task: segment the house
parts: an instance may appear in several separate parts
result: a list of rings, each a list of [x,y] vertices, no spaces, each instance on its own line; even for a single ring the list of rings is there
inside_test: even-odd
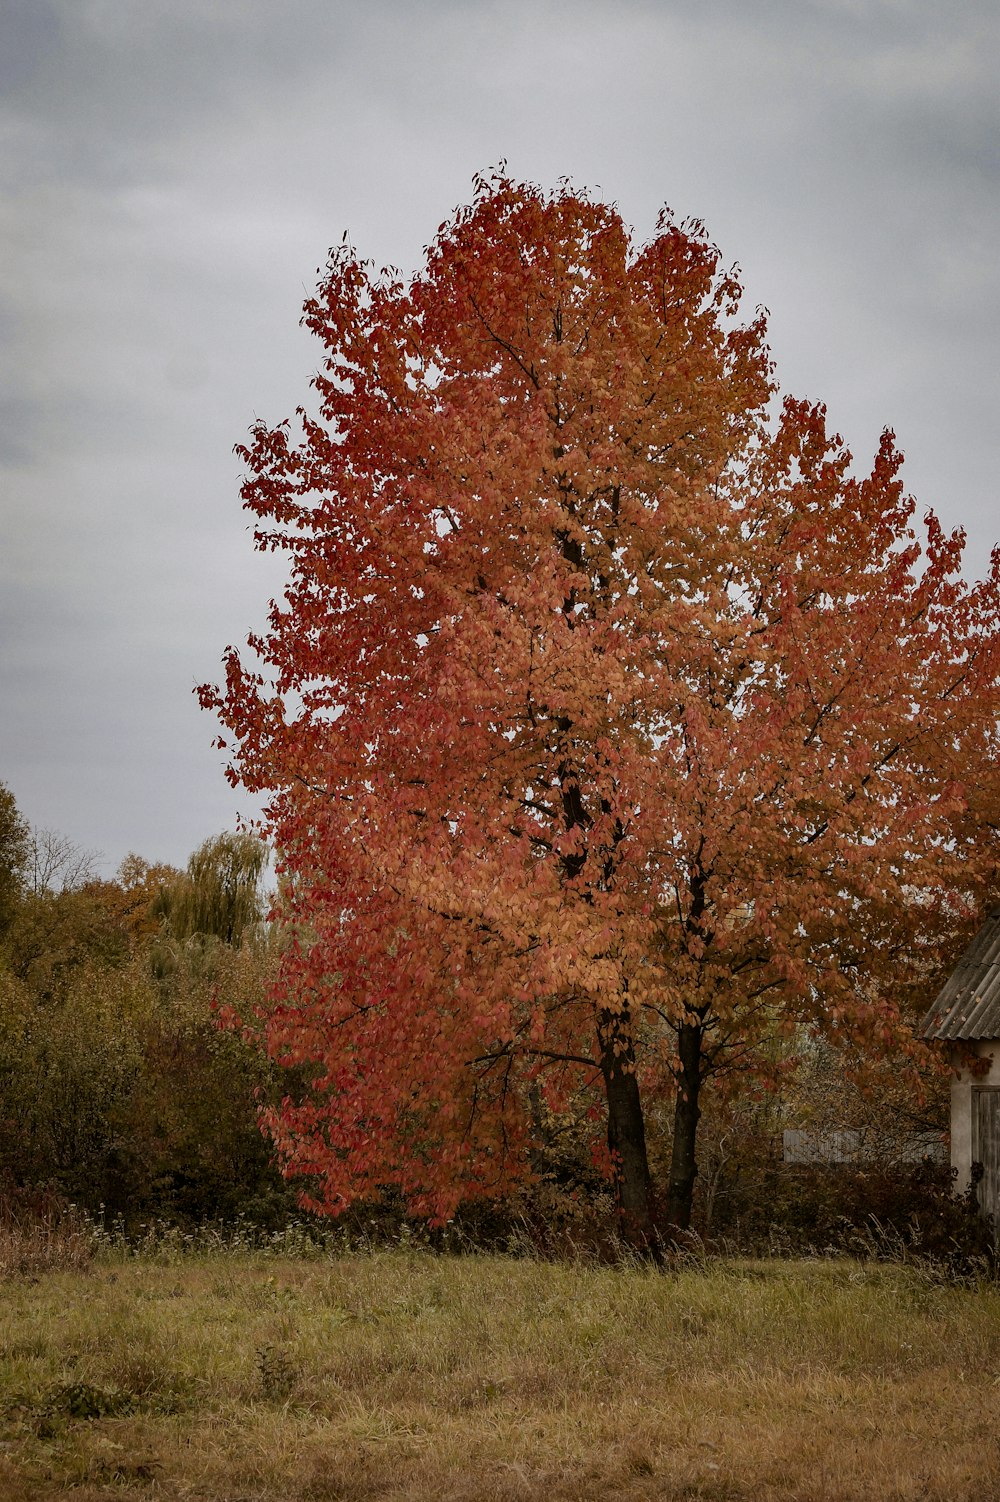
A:
[[[886,1164],[917,1165],[927,1159],[943,1161],[947,1153],[939,1133],[930,1132],[907,1132],[890,1135],[874,1129],[837,1127],[813,1129],[784,1129],[782,1136],[782,1161],[791,1164],[816,1164],[828,1166]]]
[[[921,1032],[925,1039],[949,1043],[956,1070],[951,1093],[951,1162],[957,1174],[956,1191],[967,1192],[973,1177],[973,1163],[983,1166],[977,1189],[980,1212],[993,1218],[994,1228],[1000,1228],[1000,1019],[1000,907],[994,907],[935,1000],[923,1022]],[[980,1062],[981,1072],[971,1070],[964,1061],[971,1054]]]

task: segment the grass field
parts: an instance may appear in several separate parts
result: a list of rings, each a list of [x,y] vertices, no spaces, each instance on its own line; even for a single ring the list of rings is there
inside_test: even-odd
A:
[[[844,1261],[719,1262],[661,1273],[481,1256],[449,1258],[403,1250],[307,1259],[245,1253],[140,1259],[102,1255],[87,1268],[6,1277],[0,1285],[0,1498],[18,1502],[69,1494],[77,1502],[126,1496],[306,1502],[437,1499],[447,1502],[637,1498],[822,1502],[901,1499],[982,1502],[1000,1497],[1000,1291],[938,1285],[920,1270]]]

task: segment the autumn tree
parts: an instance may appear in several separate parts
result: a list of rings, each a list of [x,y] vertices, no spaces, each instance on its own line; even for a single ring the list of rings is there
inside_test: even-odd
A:
[[[676,1098],[666,1216],[677,1227],[690,1218],[701,1086],[716,1071],[759,1066],[762,1040],[804,1024],[828,1036],[912,1048],[899,991],[950,927],[969,920],[996,860],[998,571],[972,588],[959,575],[962,542],[929,516],[919,543],[890,433],[862,479],[819,405],[788,399],[772,419],[775,389],[762,314],[739,321],[740,286],[699,224],[662,216],[649,244],[635,245],[616,210],[564,186],[551,193],[500,178],[478,181],[473,201],[442,227],[413,278],[373,271],[346,242],[335,251],[304,319],[325,349],[314,411],[299,410],[300,432],[259,424],[242,452],[258,547],[288,551],[292,577],[247,665],[230,650],[224,688],[201,690],[224,724],[233,781],[267,795],[267,827],[282,860],[288,944],[271,1001],[255,1021],[274,1059],[310,1067],[314,1087],[267,1118],[288,1174],[305,1176],[311,1204],[330,1211],[395,1184],[415,1212],[445,1217],[463,1197],[501,1193],[526,1172],[531,1088],[555,1107],[585,1085],[600,1099],[625,1232],[642,1243],[655,1233],[642,1095],[669,1084]]]
[[[50,998],[65,989],[65,983],[79,968],[91,965],[112,967],[124,965],[147,938],[159,930],[159,919],[153,910],[163,884],[180,876],[173,868],[146,863],[133,854],[126,858],[114,879],[105,881],[92,875],[92,857],[63,836],[49,831],[34,832],[28,842],[27,883],[8,933],[6,948],[9,969],[40,998]]]

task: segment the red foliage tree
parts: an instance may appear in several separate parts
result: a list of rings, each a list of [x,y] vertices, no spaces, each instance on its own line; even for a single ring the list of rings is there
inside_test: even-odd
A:
[[[415,1212],[445,1217],[462,1198],[503,1193],[527,1168],[526,1086],[535,1081],[555,1106],[589,1083],[606,1102],[607,1138],[626,1232],[643,1242],[654,1226],[641,1094],[645,1082],[677,1085],[667,1219],[682,1227],[690,1218],[700,1086],[713,1070],[753,1063],[760,1038],[796,1024],[909,1047],[898,989],[957,918],[945,900],[963,892],[970,916],[996,864],[1000,557],[986,582],[969,589],[958,574],[962,541],[928,516],[921,549],[890,433],[863,480],[817,406],[787,399],[777,420],[763,317],[737,322],[740,288],[699,225],[662,217],[651,243],[636,249],[617,212],[565,187],[551,194],[493,177],[438,235],[413,280],[372,272],[347,243],[336,252],[304,319],[325,345],[316,416],[300,410],[301,438],[259,424],[243,454],[258,546],[289,551],[292,579],[249,668],[230,650],[225,688],[201,690],[230,733],[231,779],[269,796],[267,824],[287,877],[288,952],[261,1027],[273,1057],[314,1069],[314,1091],[268,1118],[286,1171],[313,1181],[312,1203],[330,1211],[395,1184]]]

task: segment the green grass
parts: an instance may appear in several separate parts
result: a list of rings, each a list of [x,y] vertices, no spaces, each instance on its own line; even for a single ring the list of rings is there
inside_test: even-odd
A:
[[[664,1272],[400,1250],[305,1259],[252,1253],[172,1255],[153,1260],[102,1255],[88,1268],[8,1276],[0,1286],[0,1495],[11,1502],[68,1494],[77,1499],[145,1497],[363,1502],[378,1498],[481,1502],[631,1498],[839,1502],[843,1499],[1000,1499],[1000,1291],[939,1285],[917,1269],[851,1262],[722,1262]]]

